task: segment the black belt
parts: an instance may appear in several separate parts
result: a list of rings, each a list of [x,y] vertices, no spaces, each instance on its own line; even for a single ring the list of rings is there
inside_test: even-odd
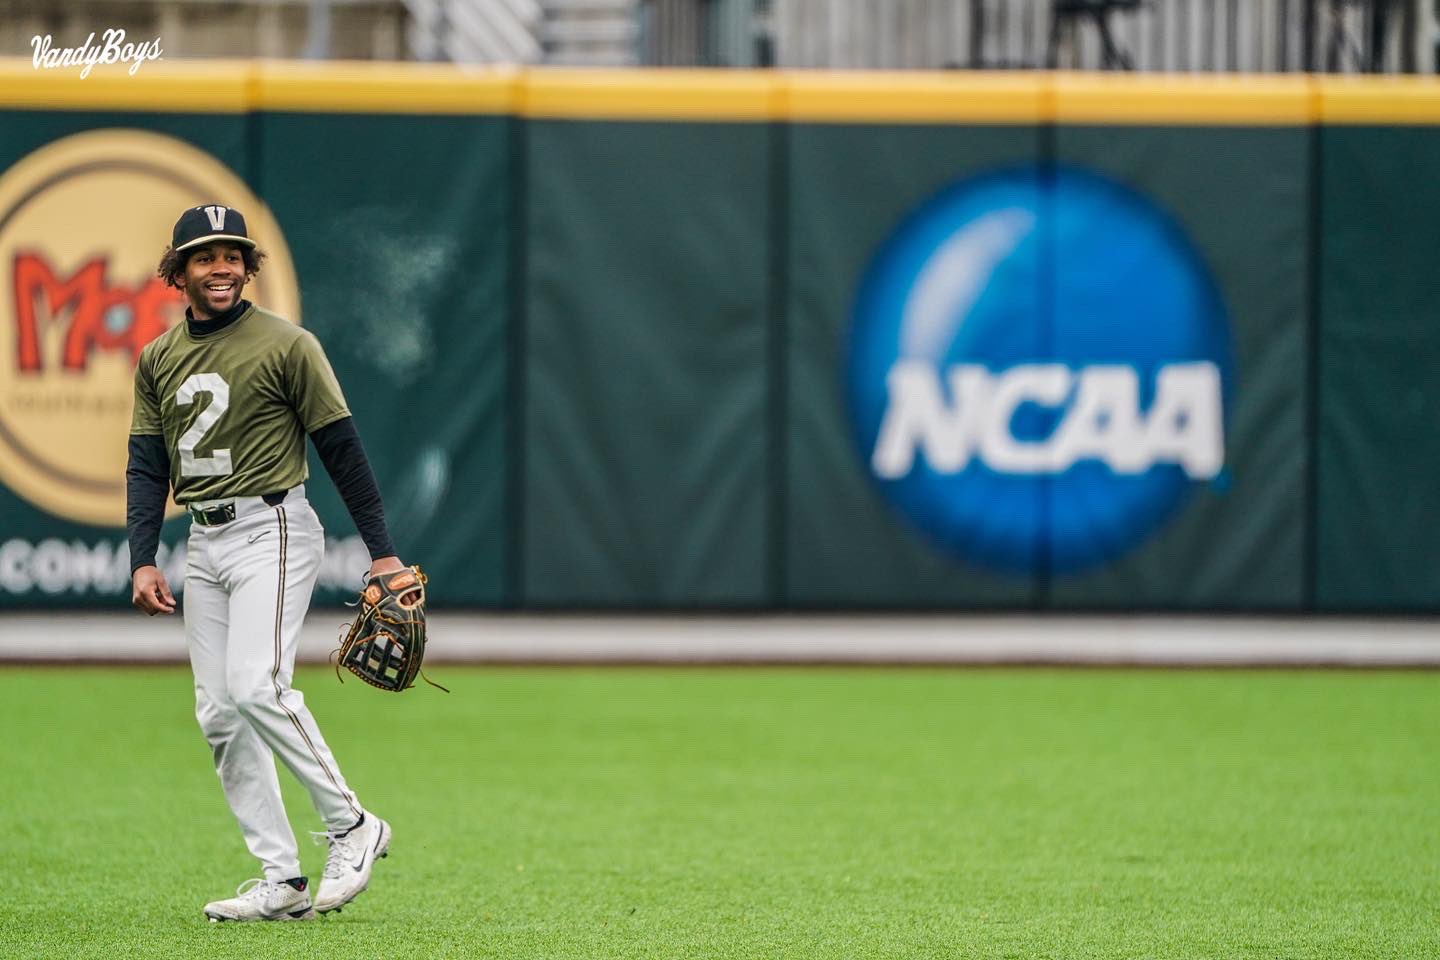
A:
[[[236,509],[234,501],[205,509],[191,507],[187,508],[194,523],[203,526],[218,526],[226,524],[236,519]],[[288,491],[262,495],[262,499],[268,506],[275,506],[283,502],[286,498]]]

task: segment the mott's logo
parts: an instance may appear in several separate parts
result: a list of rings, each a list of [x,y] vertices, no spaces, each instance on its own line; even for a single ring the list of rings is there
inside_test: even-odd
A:
[[[852,420],[860,456],[888,502],[924,535],[957,557],[1007,573],[1072,572],[1112,560],[1138,545],[1171,518],[1197,484],[1223,479],[1226,407],[1232,381],[1228,329],[1219,295],[1202,261],[1172,221],[1146,199],[1118,184],[1081,170],[1011,171],[963,182],[931,200],[901,224],[875,257],[858,297],[847,372]]]
[[[133,393],[133,371],[143,346],[183,319],[184,299],[154,274],[176,218],[184,208],[208,201],[233,206],[245,212],[253,235],[269,256],[246,296],[299,322],[298,291],[288,249],[271,215],[238,177],[213,157],[174,138],[133,130],[101,130],[68,137],[36,150],[0,175],[0,483],[42,510],[67,519],[100,526],[124,526],[124,475]]]

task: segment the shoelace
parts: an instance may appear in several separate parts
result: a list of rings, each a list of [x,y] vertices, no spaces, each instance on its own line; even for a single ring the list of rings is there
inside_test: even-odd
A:
[[[323,877],[332,879],[342,877],[353,856],[353,847],[357,841],[355,835],[356,831],[352,828],[345,837],[328,831],[310,831],[314,843],[329,842],[330,845],[324,870]]]
[[[236,890],[237,897],[244,899],[262,899],[275,887],[279,885],[274,882],[268,881],[263,878],[252,878],[243,882]]]

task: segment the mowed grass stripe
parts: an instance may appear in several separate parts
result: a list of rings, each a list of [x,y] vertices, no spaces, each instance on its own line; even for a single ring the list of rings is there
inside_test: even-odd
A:
[[[192,713],[191,680],[187,669],[10,669],[0,670],[0,863],[0,954],[19,957],[717,957],[1253,958],[1435,957],[1440,906],[1440,677],[1433,673],[834,669],[446,669],[451,696],[424,688],[393,698],[314,668],[297,680],[359,798],[395,825],[392,855],[377,867],[371,889],[343,913],[312,924],[209,926],[199,908],[257,872],[225,805]],[[320,829],[305,795],[282,773],[296,828]],[[302,837],[302,857],[317,877],[325,852]]]

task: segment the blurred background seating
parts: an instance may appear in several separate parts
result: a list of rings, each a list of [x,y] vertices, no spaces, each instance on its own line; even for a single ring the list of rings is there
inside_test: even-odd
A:
[[[0,0],[0,26],[6,36],[22,38],[48,33],[65,42],[78,42],[91,30],[122,26],[134,37],[161,36],[167,49],[190,56],[451,61],[461,63],[543,63],[580,66],[662,65],[667,66],[942,69],[1124,69],[1195,72],[1347,72],[1430,73],[1436,69],[1435,0],[223,0]]]

